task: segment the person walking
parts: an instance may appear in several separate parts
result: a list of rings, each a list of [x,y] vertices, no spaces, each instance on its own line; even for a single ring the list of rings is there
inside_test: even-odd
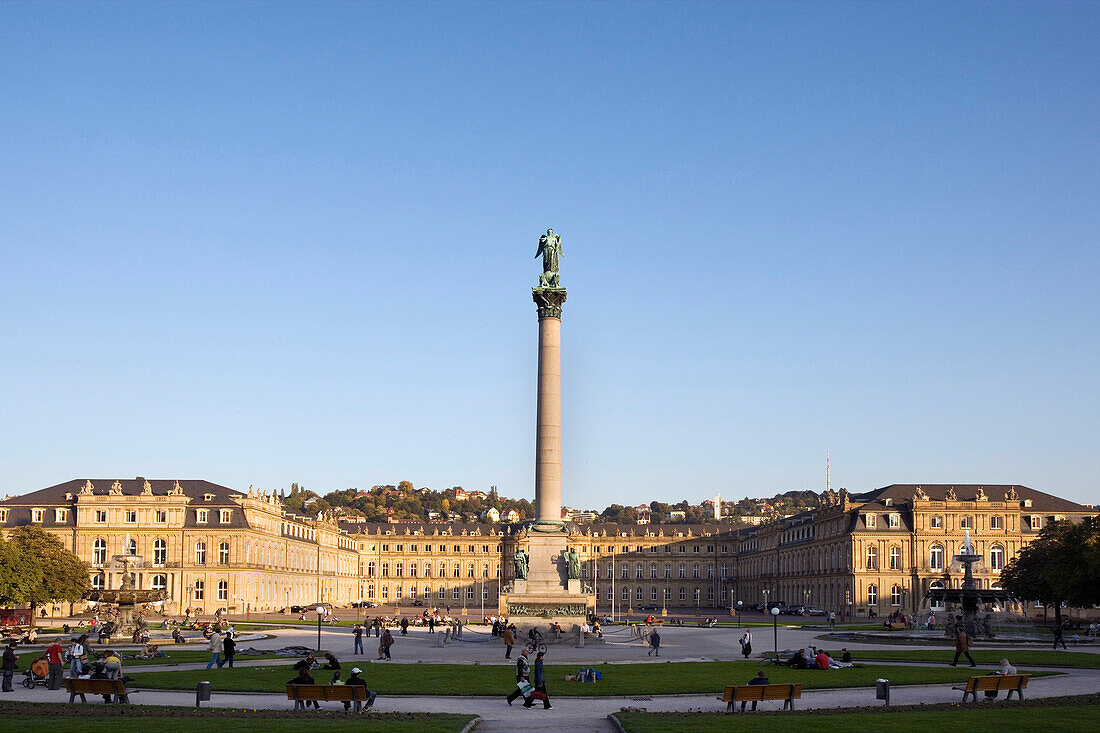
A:
[[[234,659],[236,643],[231,633],[227,633],[224,638],[223,641],[224,663],[227,667],[232,668]]]
[[[408,633],[409,622],[407,618],[403,617],[400,622],[401,634],[406,637]]]
[[[1067,649],[1063,636],[1063,630],[1061,625],[1056,625],[1054,628],[1054,640],[1053,649],[1057,649],[1058,645],[1061,644],[1063,649]]]
[[[2,692],[13,692],[12,679],[17,668],[17,657],[15,652],[16,646],[16,642],[9,642],[3,654],[2,669],[2,677],[3,675],[2,688]]]
[[[208,646],[208,650],[212,655],[205,669],[210,669],[216,664],[219,668],[223,666],[221,655],[224,650],[223,637],[219,634],[212,634]]]
[[[971,643],[970,639],[964,630],[960,628],[957,633],[955,643],[955,653],[953,661],[950,666],[956,666],[960,655],[965,655],[970,662],[970,667],[975,667],[976,665],[969,651]]]
[[[650,635],[649,639],[651,648],[647,654],[647,656],[651,655],[659,657],[659,650],[661,638],[658,631],[655,627]]]
[[[535,692],[539,693],[543,701],[544,709],[552,709],[553,707],[549,700],[546,685],[544,661],[545,652],[538,652],[533,669],[533,683]],[[531,708],[535,697],[534,692],[530,699],[525,702],[524,707]]]
[[[63,674],[63,658],[64,650],[60,643],[60,639],[56,639],[45,651],[46,656],[49,667],[48,689],[53,690],[59,690],[61,686],[61,682]]]
[[[829,624],[830,628],[835,628],[836,622],[836,615],[835,611],[830,611],[829,618]]]
[[[506,699],[509,706],[511,706],[514,700],[521,696],[525,697],[525,707],[531,707],[526,704],[529,700],[529,692],[533,689],[528,680],[531,671],[527,656],[529,652],[526,646],[521,652],[516,661],[516,689],[511,692]]]
[[[357,623],[353,629],[354,643],[354,647],[353,654],[363,654],[363,627]]]
[[[70,676],[76,679],[83,671],[83,659],[87,652],[84,644],[87,639],[87,635],[85,634],[72,641],[69,651],[70,659]]]
[[[391,648],[394,642],[392,634],[390,630],[387,627],[383,632],[381,637],[379,646],[380,654],[379,659],[385,658],[387,660],[391,660]]]
[[[739,642],[741,646],[741,651],[746,660],[748,659],[752,651],[752,634],[747,628],[741,637],[740,636]]]
[[[505,646],[506,644],[506,650],[505,659],[510,659],[514,643],[514,634],[511,628],[505,628],[503,635]]]

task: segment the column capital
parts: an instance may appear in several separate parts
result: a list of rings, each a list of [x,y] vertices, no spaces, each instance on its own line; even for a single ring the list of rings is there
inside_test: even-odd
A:
[[[566,288],[556,287],[537,287],[532,289],[533,300],[538,305],[538,316],[540,320],[544,318],[553,318],[562,319],[562,307],[566,299],[567,293]]]

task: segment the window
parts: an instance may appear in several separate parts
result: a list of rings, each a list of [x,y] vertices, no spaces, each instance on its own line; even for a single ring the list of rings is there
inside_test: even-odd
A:
[[[217,601],[228,601],[228,582],[224,580],[218,581],[217,590]]]
[[[1038,515],[1029,515],[1029,524],[1031,529],[1036,531],[1042,529],[1042,518]]]
[[[372,583],[367,585],[366,592],[367,590],[367,599],[372,600],[376,597],[375,585]]]
[[[218,553],[218,563],[221,565],[228,565],[230,561],[230,556],[229,545],[226,541],[219,544]]]
[[[899,570],[901,563],[901,551],[900,547],[895,546],[890,548],[889,567],[892,570]]]
[[[890,514],[888,519],[890,528],[896,528],[900,527],[900,515],[895,513]]]
[[[1003,527],[1003,521],[1001,515],[990,516],[990,528],[996,530],[1001,530]]]
[[[437,596],[438,600],[443,601],[446,599],[446,590],[444,586],[440,586],[438,590]]]
[[[102,573],[98,573],[92,577],[91,584],[92,589],[101,590],[105,587],[105,578]]]
[[[395,565],[395,575],[399,578],[403,577],[403,563],[398,561]]]
[[[37,523],[42,523],[44,520],[45,510],[40,508],[34,508],[31,513],[32,515],[32,522]]]
[[[417,598],[417,586],[411,585],[409,593],[409,598],[413,599]]]
[[[867,603],[872,606],[877,605],[878,598],[877,595],[877,586],[874,584],[870,584],[867,589]]]
[[[374,561],[369,561],[367,565],[367,577],[375,577],[375,572],[376,567]]]
[[[686,578],[686,566],[681,563],[678,568],[678,576],[681,580]]]
[[[94,517],[94,521],[97,523],[107,523],[107,512],[104,510],[95,510]]]
[[[475,567],[473,563],[467,563],[467,578],[475,578]]]
[[[963,516],[960,520],[960,528],[964,530],[973,529],[973,518],[970,516]]]
[[[193,589],[193,600],[198,601],[204,600],[204,593],[205,585],[203,581],[199,580],[194,582]]]
[[[431,562],[426,562],[424,566],[424,578],[428,578],[432,577],[432,566]]]
[[[204,509],[196,510],[196,523],[205,524],[208,520],[208,510]]]
[[[466,589],[466,598],[469,602],[474,600],[474,587],[469,585]]]
[[[658,579],[657,563],[651,563],[650,568],[650,579]]]
[[[164,510],[155,510],[155,522],[163,524],[167,522],[167,512]]]
[[[934,610],[943,610],[945,607],[944,601],[933,599],[930,606]],[[937,580],[932,582],[928,585],[930,590],[941,590],[945,587],[942,581]]]
[[[651,595],[651,601],[656,601],[658,598],[658,591],[656,587],[652,587],[651,590],[650,597]]]
[[[384,561],[381,565],[381,575],[384,577],[390,577],[390,572],[389,563]]]
[[[453,578],[461,578],[461,568],[460,563],[453,563]]]
[[[693,567],[693,572],[692,576],[694,580],[700,578],[700,566],[696,563]]]
[[[990,548],[990,566],[992,570],[1003,570],[1005,559],[1005,550],[1001,545],[995,544]]]
[[[137,556],[137,544],[136,539],[130,538],[128,543],[125,549],[126,554],[133,556]]]
[[[635,570],[635,578],[640,580],[644,578],[644,567],[642,563],[637,563]]]
[[[712,564],[708,564],[707,569],[707,579],[713,579],[715,574],[715,569]]]
[[[206,543],[201,541],[196,543],[195,548],[195,564],[200,565],[204,565],[206,562]]]
[[[621,593],[621,600],[627,603],[630,599],[630,595],[629,588],[623,585]]]
[[[101,538],[97,538],[93,543],[93,563],[100,566],[106,562],[106,542]]]
[[[55,509],[55,523],[63,523],[67,522],[67,509]]]
[[[866,569],[877,569],[877,548],[872,545],[867,547],[866,556]]]
[[[944,559],[945,555],[943,546],[939,544],[935,544],[931,547],[930,554],[930,568],[933,570],[944,570]]]
[[[460,600],[460,588],[456,586],[452,590],[452,600]]]
[[[621,579],[629,579],[629,568],[628,564],[624,563],[621,566]]]
[[[158,574],[153,576],[151,583],[152,590],[159,591],[167,591],[167,580],[166,576],[162,574]]]
[[[124,510],[124,522],[131,524],[136,523],[136,510]]]
[[[418,573],[417,563],[411,562],[409,569],[411,578],[416,578]]]
[[[728,563],[722,563],[720,569],[720,578],[725,580],[728,576]]]
[[[400,600],[403,596],[403,586],[399,584],[395,588],[395,598]]]
[[[484,563],[482,569],[482,577],[484,578],[488,578],[489,576],[489,565],[488,563]]]
[[[166,542],[162,539],[157,539],[153,545],[153,564],[162,566],[166,564]]]
[[[389,587],[386,585],[381,585],[381,599],[385,600],[389,598]]]
[[[672,568],[671,564],[665,563],[664,574],[665,579],[672,579]]]
[[[665,588],[663,594],[664,603],[667,604],[671,599],[671,591],[669,588]]]
[[[222,524],[227,524],[231,523],[232,510],[228,509],[221,509],[219,512],[219,522]]]
[[[686,601],[686,589],[683,587],[679,587],[678,597],[680,601]]]
[[[865,514],[865,526],[870,529],[875,528],[876,526],[876,515],[872,514]]]
[[[895,583],[891,588],[891,606],[900,606],[902,602],[902,592],[900,586]]]

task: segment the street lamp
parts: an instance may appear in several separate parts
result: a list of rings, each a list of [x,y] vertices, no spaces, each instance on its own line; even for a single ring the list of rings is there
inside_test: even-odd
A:
[[[318,605],[315,610],[317,614],[318,620],[317,635],[318,633],[317,644],[317,651],[320,652],[321,648],[321,642],[322,620],[325,614],[325,609],[322,605]]]
[[[735,603],[738,620],[738,627],[741,628],[741,614],[743,603],[740,599]]]
[[[773,618],[773,649],[775,653],[774,659],[778,664],[777,633],[777,618],[779,614],[779,611],[778,607],[772,607],[770,611]]]

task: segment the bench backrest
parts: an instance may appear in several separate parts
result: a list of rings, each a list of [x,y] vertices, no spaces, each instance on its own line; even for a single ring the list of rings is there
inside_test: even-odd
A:
[[[723,698],[724,702],[801,699],[802,683],[796,684],[776,684],[731,686],[725,688]]]
[[[69,693],[114,694],[125,695],[127,692],[121,680],[101,679],[92,679],[64,678],[63,680]]]
[[[287,699],[298,700],[343,701],[358,701],[365,700],[367,696],[363,687],[359,685],[334,685],[286,684]]]
[[[969,678],[965,687],[965,692],[978,692],[1019,689],[1027,686],[1030,675],[986,675],[988,676],[973,677]]]

